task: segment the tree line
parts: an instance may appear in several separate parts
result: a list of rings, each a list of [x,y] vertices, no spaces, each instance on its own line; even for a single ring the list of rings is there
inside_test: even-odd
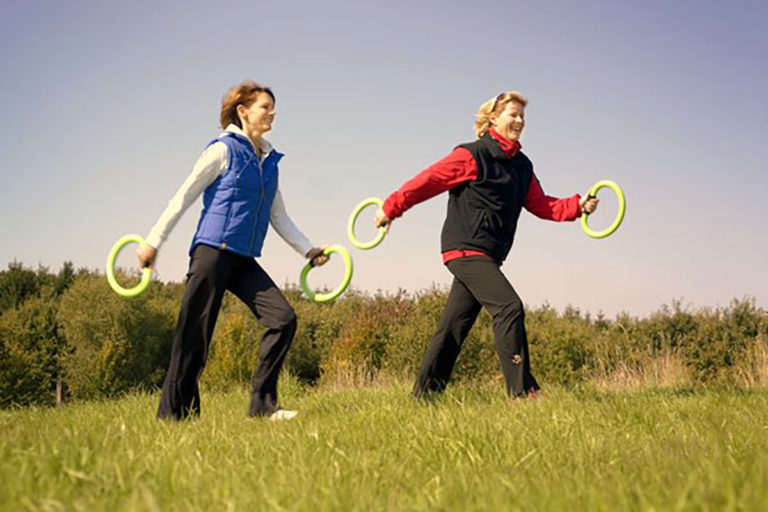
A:
[[[76,268],[68,261],[55,273],[44,267],[33,269],[14,261],[0,275],[0,407],[51,405],[67,400],[109,397],[139,389],[153,390],[162,383],[170,352],[173,333],[183,293],[183,283],[154,282],[146,294],[129,300],[113,293],[101,272]],[[610,320],[569,305],[562,313],[546,305],[528,309],[526,319],[534,371],[541,382],[570,386],[586,383],[620,384],[630,382],[695,386],[723,385],[747,387],[768,382],[768,314],[750,298],[739,298],[722,308],[693,308],[675,300],[642,319],[623,313]],[[302,298],[297,286],[286,285],[284,292],[299,316],[299,327],[284,367],[295,377],[313,386],[326,383],[359,384],[387,377],[412,379],[447,298],[446,289],[434,288],[413,292],[367,294],[353,289],[332,303],[318,304]],[[258,341],[264,331],[245,306],[227,293],[221,310],[201,385],[220,389],[249,382],[258,357]],[[483,311],[466,341],[454,373],[455,380],[501,380],[490,316]],[[138,282],[138,274],[120,273],[121,282]]]

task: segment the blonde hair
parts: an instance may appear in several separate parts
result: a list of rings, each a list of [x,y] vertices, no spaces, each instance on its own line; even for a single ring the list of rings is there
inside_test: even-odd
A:
[[[492,98],[481,104],[476,113],[477,118],[474,124],[474,128],[477,138],[481,138],[489,131],[491,115],[502,111],[509,102],[516,102],[524,107],[527,106],[528,100],[523,94],[517,91],[509,91],[500,94]]]
[[[237,106],[242,104],[246,107],[250,107],[252,103],[256,100],[259,94],[264,93],[268,94],[275,103],[275,97],[270,88],[259,84],[251,80],[246,80],[231,88],[223,98],[220,114],[220,120],[221,128],[224,129],[230,124],[234,124],[240,128],[242,128],[240,119],[237,113]]]

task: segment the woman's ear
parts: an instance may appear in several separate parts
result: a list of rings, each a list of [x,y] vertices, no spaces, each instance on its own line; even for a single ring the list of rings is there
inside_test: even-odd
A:
[[[241,119],[246,116],[247,108],[242,104],[238,104],[236,107],[236,112],[237,114]]]

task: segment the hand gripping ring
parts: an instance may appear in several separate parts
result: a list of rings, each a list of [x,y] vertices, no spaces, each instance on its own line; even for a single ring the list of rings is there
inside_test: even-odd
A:
[[[329,255],[332,253],[337,253],[341,255],[344,261],[345,267],[345,272],[344,277],[340,285],[335,289],[328,293],[317,293],[309,289],[307,282],[307,276],[309,272],[313,267],[311,261],[306,264],[302,270],[300,276],[300,286],[305,295],[311,300],[318,302],[326,302],[334,299],[343,293],[350,283],[353,271],[353,267],[352,260],[348,251],[344,246],[335,244],[326,248],[322,254]]]
[[[144,244],[144,239],[140,235],[130,234],[122,237],[115,243],[109,253],[106,264],[106,276],[109,284],[114,291],[120,295],[126,297],[133,297],[141,294],[145,292],[151,280],[152,274],[151,268],[146,268],[142,269],[142,279],[138,285],[129,289],[123,288],[117,281],[114,274],[114,266],[118,255],[124,246],[130,243]]]
[[[372,240],[368,242],[360,242],[356,237],[354,233],[354,228],[357,218],[363,209],[372,204],[376,204],[381,208],[384,202],[378,198],[372,197],[364,200],[355,207],[349,219],[348,226],[348,237],[350,241],[356,248],[364,250],[371,249],[380,244],[386,234],[387,231],[385,227],[380,228],[377,236]]]
[[[623,192],[619,185],[613,181],[609,180],[600,180],[590,189],[589,196],[596,196],[598,190],[602,188],[611,188],[617,195],[619,203],[619,207],[617,215],[612,224],[606,229],[602,231],[595,231],[590,228],[587,221],[589,214],[584,212],[581,217],[581,225],[584,232],[589,236],[597,239],[606,237],[613,233],[619,226],[624,218],[626,207],[625,197]]]

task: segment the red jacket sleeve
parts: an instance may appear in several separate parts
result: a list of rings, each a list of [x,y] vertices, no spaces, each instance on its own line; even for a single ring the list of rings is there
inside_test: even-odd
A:
[[[579,205],[580,195],[577,194],[567,198],[556,198],[545,195],[535,175],[533,175],[527,194],[524,201],[524,207],[533,214],[543,219],[561,222],[576,220],[581,214],[581,209]]]
[[[470,152],[464,148],[457,148],[451,153],[406,182],[396,191],[391,194],[385,201],[382,208],[389,219],[394,219],[401,216],[404,212],[415,205],[452,188],[464,182],[476,179],[477,175],[477,166]]]

